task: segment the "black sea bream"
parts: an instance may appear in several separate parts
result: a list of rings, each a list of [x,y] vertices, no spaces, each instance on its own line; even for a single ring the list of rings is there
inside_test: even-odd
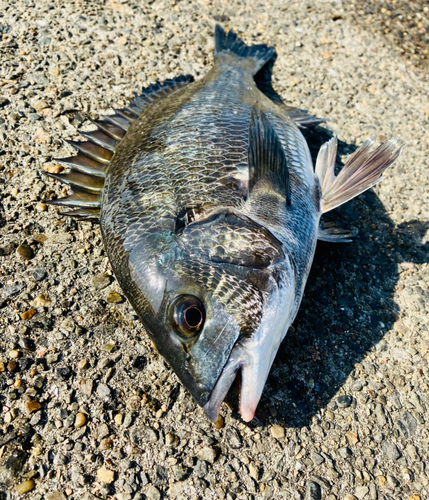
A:
[[[349,200],[378,182],[383,171],[398,158],[401,148],[398,140],[389,140],[374,148],[372,138],[351,156],[337,177],[334,173],[337,143],[335,137],[321,148],[314,168],[307,144],[298,127],[315,125],[321,121],[302,111],[272,101],[256,84],[254,78],[275,55],[274,49],[265,45],[247,46],[231,31],[227,34],[216,25],[214,66],[205,77],[195,82],[188,76],[150,86],[125,109],[96,122],[97,132],[84,133],[88,142],[72,143],[80,152],[77,156],[60,161],[72,169],[67,174],[54,177],[72,186],[72,195],[52,203],[78,209],[68,215],[99,220],[105,246],[116,278],[159,351],[211,420],[216,421],[223,400],[236,376],[241,375],[240,412],[245,421],[252,420],[276,353],[297,313],[313,259],[317,240],[347,241],[348,232],[320,229],[321,215]]]

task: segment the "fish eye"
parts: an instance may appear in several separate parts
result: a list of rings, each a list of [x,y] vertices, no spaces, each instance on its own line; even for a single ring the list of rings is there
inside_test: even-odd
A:
[[[205,319],[205,310],[203,304],[197,297],[190,295],[181,295],[175,299],[172,305],[173,323],[176,331],[187,339],[194,337],[203,327]]]

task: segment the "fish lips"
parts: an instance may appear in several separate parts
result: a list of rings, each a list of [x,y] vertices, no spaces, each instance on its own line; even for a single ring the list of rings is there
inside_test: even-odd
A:
[[[240,335],[240,329],[234,318],[226,312],[222,305],[216,302],[211,302],[203,329],[199,335],[193,340],[186,342],[173,330],[161,329],[154,329],[149,325],[148,330],[153,332],[152,338],[158,350],[175,372],[182,383],[189,391],[199,405],[203,407],[207,403],[223,369],[229,358],[232,350]],[[159,324],[166,324],[165,321],[155,322]]]

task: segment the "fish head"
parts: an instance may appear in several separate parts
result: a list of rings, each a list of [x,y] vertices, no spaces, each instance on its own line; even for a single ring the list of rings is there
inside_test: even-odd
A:
[[[220,407],[237,374],[241,370],[240,412],[247,422],[252,419],[278,347],[288,328],[288,304],[283,307],[284,301],[293,300],[294,279],[293,270],[278,241],[265,230],[245,218],[222,212],[189,225],[169,244],[169,251],[149,262],[147,246],[135,246],[129,257],[130,274],[135,292],[128,295],[159,352],[174,370],[183,384],[191,393],[199,405],[204,407],[207,416],[214,421],[218,418]]]

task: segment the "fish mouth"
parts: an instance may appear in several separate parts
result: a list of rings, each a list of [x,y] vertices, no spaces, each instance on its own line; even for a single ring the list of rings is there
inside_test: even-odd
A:
[[[249,422],[253,419],[272,365],[281,342],[285,336],[294,316],[294,295],[295,289],[292,282],[281,290],[276,286],[272,287],[271,299],[264,311],[261,322],[258,328],[251,336],[239,338],[234,345],[219,377],[204,407],[205,414],[212,422],[216,422],[219,417],[220,408],[237,375],[240,375],[241,382],[239,390],[239,411],[244,421]],[[278,306],[283,303],[283,307]]]

